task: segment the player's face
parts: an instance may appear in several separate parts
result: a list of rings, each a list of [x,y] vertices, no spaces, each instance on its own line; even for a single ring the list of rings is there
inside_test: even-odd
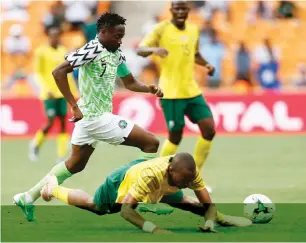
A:
[[[99,38],[102,42],[106,49],[112,52],[114,52],[118,50],[122,43],[122,40],[125,34],[125,26],[123,25],[117,25],[119,26],[109,28],[105,28],[101,30],[99,34]]]
[[[168,170],[169,171],[168,176],[168,182],[170,186],[173,186],[181,189],[189,187],[190,184],[193,180],[195,176],[193,175],[195,174],[185,170],[181,171],[174,171],[170,166]]]
[[[55,28],[54,29],[50,29],[48,33],[49,41],[52,46],[55,46],[59,44],[60,40],[60,30]]]
[[[179,25],[183,25],[188,17],[188,14],[190,9],[187,3],[183,1],[181,2],[176,2],[172,3],[171,12],[173,17],[173,21],[177,24]]]

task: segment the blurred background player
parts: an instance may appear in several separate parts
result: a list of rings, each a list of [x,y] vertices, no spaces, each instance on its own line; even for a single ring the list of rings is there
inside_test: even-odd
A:
[[[48,133],[54,124],[55,118],[59,118],[60,124],[59,133],[57,136],[57,152],[58,162],[64,159],[68,152],[68,148],[69,136],[66,132],[67,103],[57,86],[52,75],[52,71],[60,64],[62,63],[63,57],[67,54],[68,50],[60,42],[61,30],[57,27],[51,27],[47,29],[48,39],[48,43],[44,44],[37,48],[34,59],[34,64],[37,80],[40,86],[40,97],[44,104],[46,115],[48,119],[47,124],[41,129],[36,132],[34,139],[30,142],[29,151],[29,158],[33,161],[38,160],[38,154],[40,149],[43,144]],[[72,82],[70,82],[70,86],[76,94],[76,89]]]
[[[94,197],[92,197],[85,191],[66,188],[58,185],[57,177],[53,176],[46,177],[47,182],[41,192],[42,197],[45,201],[49,201],[54,197],[70,205],[76,206],[90,211],[99,215],[111,214],[121,212],[121,216],[129,222],[146,232],[151,233],[164,233],[167,231],[158,227],[151,222],[144,219],[141,215],[136,212],[135,208],[142,202],[146,203],[151,202],[156,203],[162,201],[180,209],[191,212],[205,218],[205,225],[200,227],[201,231],[216,232],[214,226],[216,221],[221,225],[242,227],[252,225],[251,221],[245,218],[225,215],[217,212],[215,204],[212,201],[205,187],[205,183],[200,175],[193,158],[189,153],[179,153],[174,156],[162,157],[147,161],[137,160],[119,168],[113,172],[107,177],[105,182],[96,190]],[[200,203],[194,203],[190,201],[184,195],[181,189],[188,188],[193,189]],[[168,213],[165,210],[164,214]]]
[[[165,156],[175,154],[181,141],[185,124],[184,118],[185,114],[194,123],[198,124],[202,135],[198,140],[194,152],[194,157],[198,168],[202,168],[207,158],[211,146],[211,142],[215,134],[214,122],[211,111],[207,103],[203,97],[202,92],[198,85],[194,79],[194,63],[207,68],[209,75],[213,75],[215,70],[199,53],[199,29],[194,25],[186,22],[190,9],[187,1],[173,1],[171,7],[172,19],[161,22],[143,39],[138,50],[139,55],[145,57],[149,56],[153,54],[163,58],[160,62],[161,70],[159,81],[160,86],[163,90],[165,96],[161,100],[161,104],[164,114],[169,132],[168,140],[165,141],[160,152],[161,156]]]

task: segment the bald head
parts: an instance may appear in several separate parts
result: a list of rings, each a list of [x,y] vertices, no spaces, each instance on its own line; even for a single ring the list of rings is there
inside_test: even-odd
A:
[[[185,169],[191,172],[195,171],[196,169],[196,167],[194,159],[191,154],[187,153],[179,153],[174,156],[174,157],[171,164],[172,164],[173,170],[178,171]]]
[[[168,180],[169,185],[174,186],[180,188],[185,188],[189,186],[190,184],[194,179],[196,175],[196,165],[194,160],[192,156],[188,153],[178,153],[178,154],[174,156],[169,167],[168,172],[169,173]]]

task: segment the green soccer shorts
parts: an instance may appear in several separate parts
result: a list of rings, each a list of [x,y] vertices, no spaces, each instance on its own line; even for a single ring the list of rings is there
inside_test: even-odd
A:
[[[117,169],[108,176],[107,177],[105,181],[96,191],[94,195],[94,203],[98,206],[99,210],[102,214],[111,214],[119,212],[121,209],[121,204],[116,203],[117,196],[118,194],[118,190],[122,181],[123,181],[126,173],[128,169],[129,169],[133,166],[144,161],[146,161],[142,159],[141,159],[130,162],[129,164],[128,164],[121,167]]]
[[[196,123],[206,118],[212,117],[212,113],[207,103],[202,95],[200,95],[193,98],[183,99],[161,99],[161,104],[164,114],[167,125],[169,131],[178,131],[183,129],[185,125],[184,115],[185,115],[189,118],[191,122]]]
[[[65,99],[63,98],[60,98],[56,99],[50,99],[44,100],[45,112],[48,118],[52,118],[60,116],[66,116],[67,114],[67,103]]]

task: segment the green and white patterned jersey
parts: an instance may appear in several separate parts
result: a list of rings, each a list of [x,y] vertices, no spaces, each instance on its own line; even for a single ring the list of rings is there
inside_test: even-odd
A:
[[[75,52],[70,53],[64,57],[70,63],[74,70],[79,68],[79,75],[78,80],[80,96],[78,103],[85,119],[89,119],[101,116],[105,112],[112,112],[112,102],[115,84],[116,76],[122,77],[127,76],[130,72],[125,63],[125,58],[119,49],[113,53],[104,48],[97,38],[86,44]]]

